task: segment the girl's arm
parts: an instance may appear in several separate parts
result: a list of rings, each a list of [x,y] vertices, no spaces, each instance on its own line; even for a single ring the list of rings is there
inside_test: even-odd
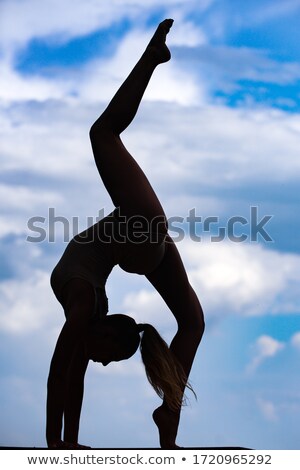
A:
[[[67,379],[70,366],[76,350],[78,346],[82,341],[85,333],[86,323],[85,317],[81,320],[78,318],[70,316],[63,326],[56,345],[52,359],[48,378],[47,411],[46,438],[49,447],[56,443],[61,441],[62,424],[67,388]]]
[[[80,418],[82,404],[84,391],[84,379],[89,360],[86,355],[84,344],[83,340],[78,346],[74,354],[69,368],[66,389],[64,409],[64,441],[69,443],[76,444],[78,443],[78,439]]]

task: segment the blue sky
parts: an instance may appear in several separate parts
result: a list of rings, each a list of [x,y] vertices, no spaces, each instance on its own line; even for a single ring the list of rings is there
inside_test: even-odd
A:
[[[89,128],[140,56],[158,22],[168,16],[176,20],[168,38],[173,60],[157,69],[134,124],[124,134],[124,141],[145,171],[157,192],[169,218],[182,217],[186,237],[176,242],[189,276],[205,310],[207,329],[192,370],[191,381],[198,395],[197,402],[191,395],[189,405],[183,410],[178,443],[184,446],[241,446],[259,449],[299,449],[300,395],[299,389],[300,333],[299,269],[300,255],[299,235],[300,127],[300,97],[299,0],[204,1],[70,0],[3,0],[0,5],[0,156],[1,160],[0,191],[0,361],[1,445],[44,446],[46,382],[49,364],[57,336],[63,323],[63,314],[50,289],[49,276],[72,233],[84,228],[103,209],[105,214],[112,210],[112,204],[99,179],[93,162],[88,136]],[[156,447],[159,441],[150,414],[159,402],[147,381],[137,352],[132,359],[105,368],[92,364],[87,374],[80,442],[96,447]],[[127,274],[115,267],[107,285],[111,313],[122,312],[151,323],[170,341],[176,325],[166,306],[143,277]],[[27,237],[38,237],[27,225],[36,216],[45,236],[42,241],[29,242]],[[201,240],[192,239],[187,219],[193,208],[200,219],[195,232]],[[267,241],[261,231],[253,241],[250,234],[265,216],[271,216],[264,228],[272,241]],[[68,219],[69,227],[50,217],[50,207],[56,216]],[[217,243],[214,238],[224,227],[226,237]],[[234,242],[228,228],[234,219]],[[170,236],[178,237],[175,222]],[[214,217],[210,225],[203,225],[207,217]],[[236,239],[245,234],[243,243]]]

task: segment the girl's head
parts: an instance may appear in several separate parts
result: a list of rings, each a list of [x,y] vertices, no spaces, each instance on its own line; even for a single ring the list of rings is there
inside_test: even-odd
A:
[[[130,358],[136,351],[140,343],[140,339],[139,328],[134,319],[126,315],[120,314],[115,314],[113,315],[109,315],[97,322],[91,325],[86,340],[86,350],[89,358],[97,362],[101,362],[104,366],[111,362],[123,360]]]
[[[111,362],[129,359],[137,350],[139,346],[147,377],[150,383],[158,395],[163,398],[171,409],[176,410],[180,408],[183,403],[183,393],[185,386],[193,391],[192,387],[187,383],[187,379],[182,367],[166,343],[153,326],[149,324],[137,324],[134,319],[126,315],[121,314],[107,315],[107,316],[91,326],[86,339],[86,349],[88,357],[96,362],[100,362],[105,366]]]

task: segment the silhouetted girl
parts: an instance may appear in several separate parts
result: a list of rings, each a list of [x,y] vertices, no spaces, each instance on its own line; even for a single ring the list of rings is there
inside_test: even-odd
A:
[[[47,442],[49,448],[85,448],[78,444],[79,421],[83,395],[84,376],[89,359],[107,364],[112,361],[124,360],[132,356],[140,345],[142,358],[149,381],[164,402],[153,413],[153,418],[158,428],[161,448],[178,448],[175,443],[184,391],[195,354],[204,330],[203,313],[197,297],[189,282],[177,248],[168,233],[167,219],[160,203],[146,176],[122,143],[120,135],[133,120],[147,85],[156,66],[169,60],[171,55],[164,41],[174,20],[165,20],[160,24],[141,58],[103,113],[91,127],[90,136],[97,169],[115,207],[112,213],[71,240],[51,276],[51,283],[54,293],[64,309],[66,320],[58,339],[51,363],[48,381],[47,414]],[[126,272],[144,274],[164,300],[176,319],[178,328],[169,348],[154,327],[148,324],[137,324],[132,318],[125,315],[107,315],[108,305],[105,289],[105,283],[113,267],[118,264]],[[162,156],[154,155],[153,164],[158,165]]]

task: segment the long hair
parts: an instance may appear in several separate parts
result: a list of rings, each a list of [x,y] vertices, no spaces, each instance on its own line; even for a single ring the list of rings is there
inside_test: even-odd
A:
[[[137,325],[138,331],[142,332],[142,336],[140,346],[141,355],[145,368],[146,373],[148,380],[160,398],[164,399],[170,409],[177,411],[186,402],[185,398],[184,389],[186,387],[192,391],[195,397],[197,397],[192,387],[189,383],[183,368],[164,340],[153,326],[147,323]]]

